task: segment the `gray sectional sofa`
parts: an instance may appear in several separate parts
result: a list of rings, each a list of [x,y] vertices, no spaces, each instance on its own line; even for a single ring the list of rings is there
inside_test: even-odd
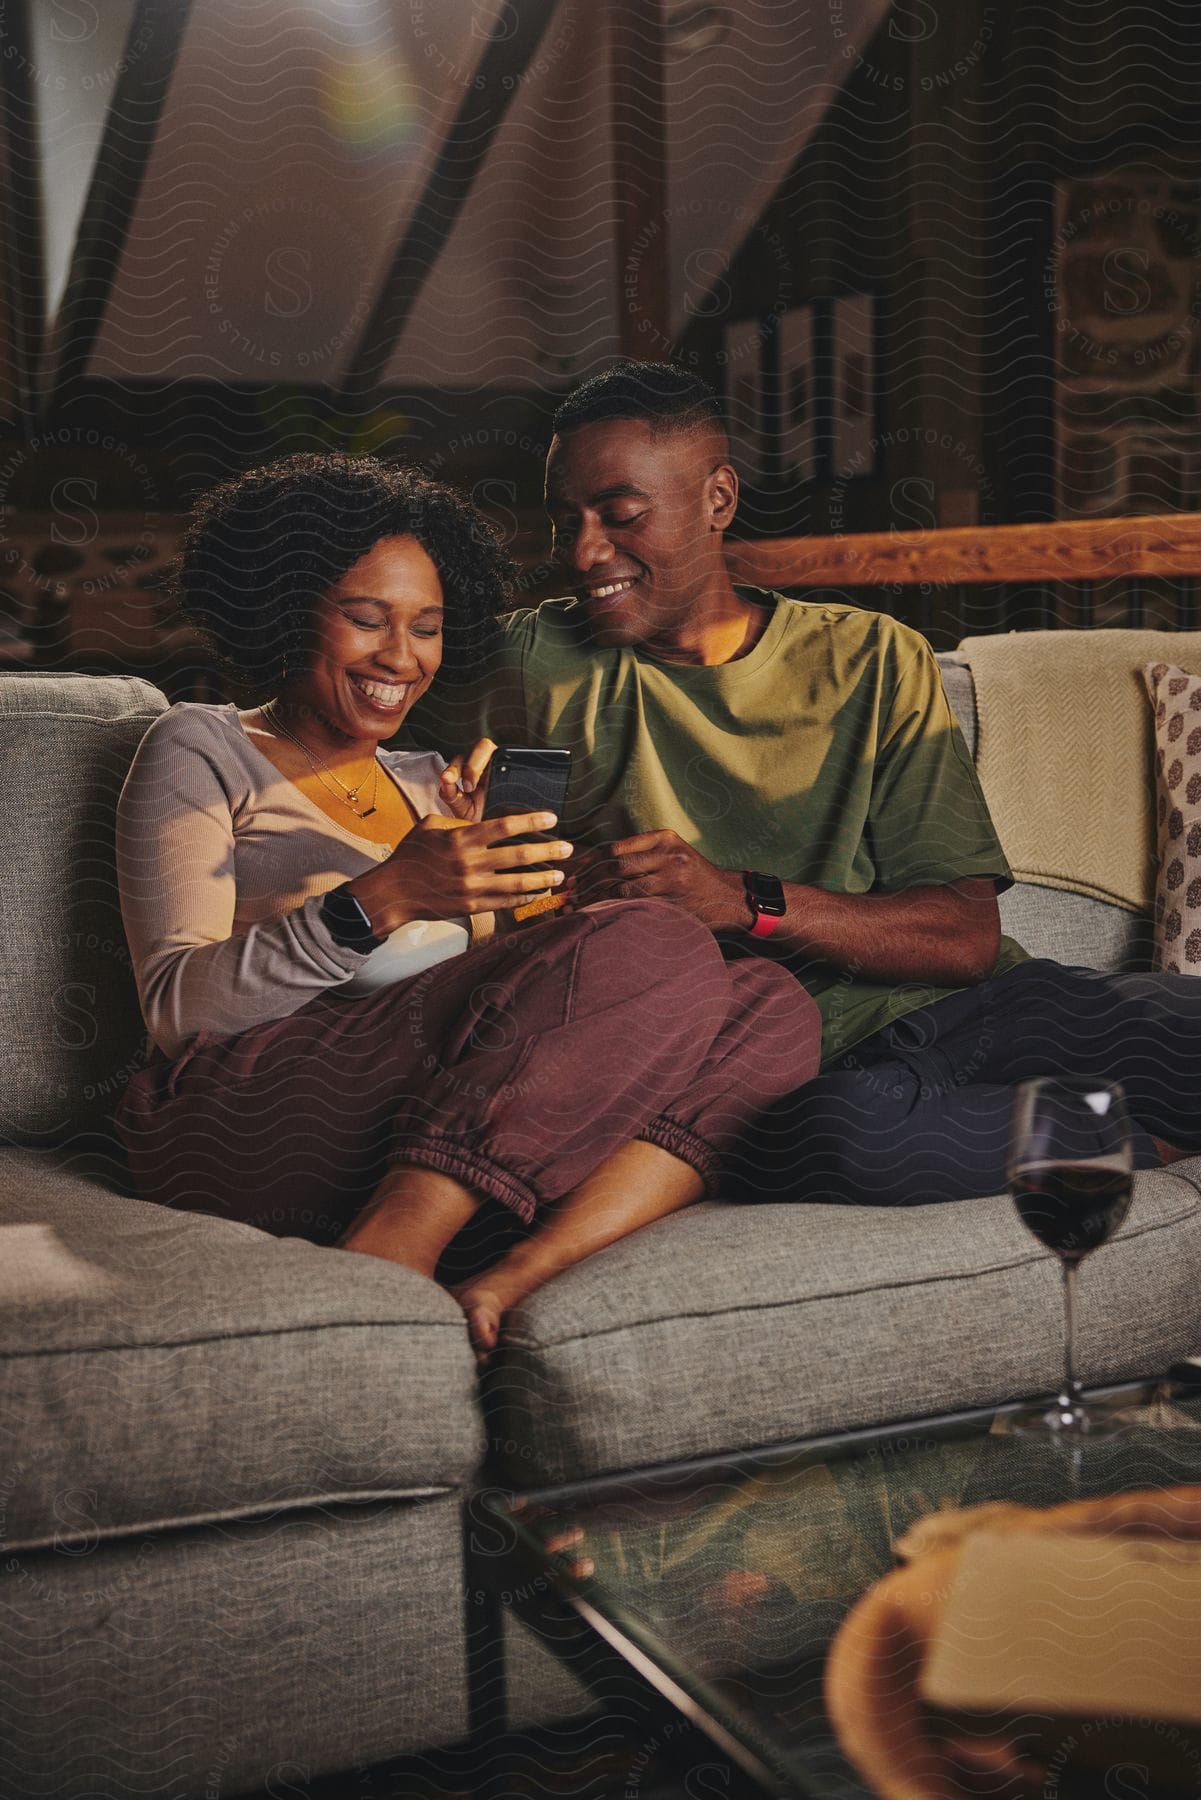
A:
[[[701,1204],[614,1246],[532,1297],[481,1398],[458,1307],[441,1289],[402,1269],[140,1202],[123,1194],[105,1123],[142,1041],[111,864],[114,801],[139,736],[166,701],[138,679],[27,675],[0,677],[0,743],[7,780],[3,923],[0,1211],[0,1795],[211,1797],[258,1788],[285,1766],[315,1775],[462,1742],[469,1732],[468,1649],[482,1618],[464,1560],[464,1500],[481,1478],[529,1487],[1046,1390],[1058,1379],[1058,1273],[1001,1199],[899,1211]],[[1082,1277],[1081,1362],[1090,1381],[1148,1373],[1201,1345],[1201,1158],[1140,1177],[1127,1225]],[[1035,952],[1105,967],[1138,962],[1146,952],[1141,922],[1077,896],[1019,887],[1004,898],[1005,927]],[[523,1626],[508,1626],[504,1657],[510,1719],[524,1725],[587,1706],[587,1693]],[[947,657],[943,677],[970,742],[975,740],[970,669]]]

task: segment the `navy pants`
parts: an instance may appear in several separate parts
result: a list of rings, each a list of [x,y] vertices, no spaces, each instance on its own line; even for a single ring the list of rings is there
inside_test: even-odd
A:
[[[1110,975],[1037,958],[902,1017],[855,1048],[848,1056],[775,1106],[760,1124],[761,1155],[746,1200],[908,1205],[957,1200],[1005,1192],[1015,1084],[1039,1076],[1074,1076],[1122,1083],[1133,1123],[1135,1167],[1159,1166],[1152,1134],[1185,1149],[1201,1149],[1201,977],[1168,973]]]

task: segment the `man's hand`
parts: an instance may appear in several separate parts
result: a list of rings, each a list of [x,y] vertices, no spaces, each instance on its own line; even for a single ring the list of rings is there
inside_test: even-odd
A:
[[[748,928],[751,922],[741,873],[719,870],[670,829],[631,837],[575,856],[566,892],[569,905],[581,906],[603,900],[655,897],[682,907],[714,931]]]

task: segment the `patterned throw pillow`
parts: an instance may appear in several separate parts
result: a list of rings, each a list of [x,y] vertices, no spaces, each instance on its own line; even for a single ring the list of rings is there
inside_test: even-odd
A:
[[[1167,663],[1146,664],[1144,675],[1155,714],[1158,851],[1159,862],[1154,921],[1154,968],[1201,975],[1201,679]]]

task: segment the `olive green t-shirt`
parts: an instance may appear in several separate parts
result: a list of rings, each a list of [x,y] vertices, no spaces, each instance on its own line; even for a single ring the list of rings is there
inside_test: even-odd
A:
[[[722,870],[753,869],[839,893],[891,892],[973,876],[1012,880],[965,743],[950,710],[934,655],[922,636],[886,616],[818,598],[802,602],[751,590],[745,596],[773,609],[763,634],[747,656],[714,667],[667,663],[639,648],[596,647],[589,638],[584,611],[575,600],[554,600],[508,617],[502,652],[483,689],[423,701],[420,722],[439,747],[460,747],[482,734],[502,742],[572,750],[571,788],[562,826],[578,845],[603,844],[644,831],[669,827]],[[822,1009],[824,1060],[838,1057],[888,1021],[955,990],[923,984],[893,985],[860,977],[852,970],[793,954],[786,961]],[[1025,958],[1018,944],[1003,939],[997,971]]]

